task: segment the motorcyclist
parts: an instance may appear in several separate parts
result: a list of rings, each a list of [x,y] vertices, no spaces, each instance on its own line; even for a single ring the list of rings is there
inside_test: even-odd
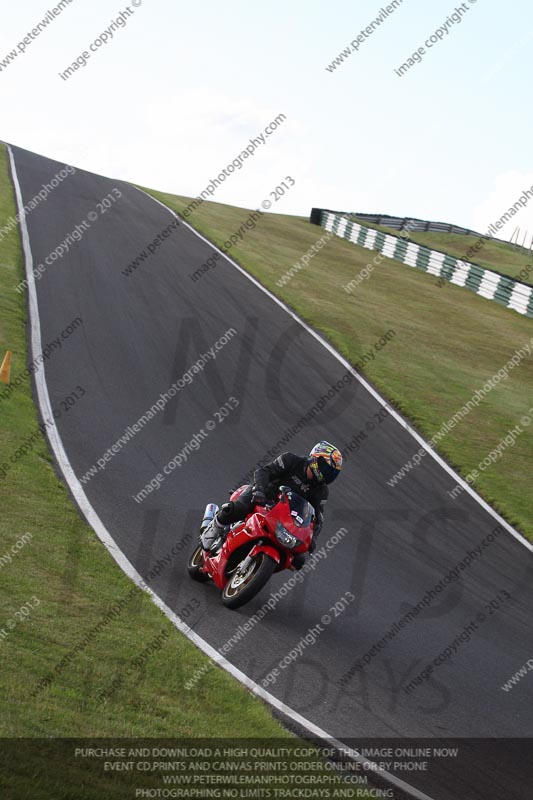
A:
[[[285,485],[309,501],[315,511],[315,523],[312,543],[308,550],[312,553],[316,546],[316,540],[323,523],[324,507],[329,494],[328,485],[334,481],[342,469],[342,455],[336,447],[328,442],[322,441],[314,446],[308,456],[304,457],[288,452],[284,453],[263,467],[257,468],[254,474],[254,483],[248,486],[237,499],[223,504],[202,537],[205,549],[211,549],[215,544],[222,543],[227,533],[227,526],[243,519],[254,510],[255,505],[263,505],[276,499],[280,486]],[[293,564],[297,569],[304,565],[305,557],[299,553],[294,559]]]

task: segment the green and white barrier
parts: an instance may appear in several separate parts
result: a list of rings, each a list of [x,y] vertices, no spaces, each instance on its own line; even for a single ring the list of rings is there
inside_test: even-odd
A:
[[[493,300],[528,317],[533,317],[533,287],[526,285],[477,265],[409,241],[406,237],[399,237],[364,226],[340,214],[325,210],[320,210],[320,220],[314,208],[314,222],[337,235],[362,247],[377,251],[383,255],[410,266],[419,268],[445,281],[467,288],[488,299]]]

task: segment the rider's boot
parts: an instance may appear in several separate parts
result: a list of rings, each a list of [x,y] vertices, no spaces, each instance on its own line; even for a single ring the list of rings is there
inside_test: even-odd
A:
[[[201,541],[203,549],[210,552],[223,538],[225,530],[225,526],[221,525],[215,516],[207,528],[204,529],[201,535]]]
[[[233,503],[229,502],[223,504],[209,525],[202,533],[201,539],[204,550],[212,551],[218,551],[222,546],[229,530],[228,522],[224,522],[224,519],[231,515],[233,508]]]

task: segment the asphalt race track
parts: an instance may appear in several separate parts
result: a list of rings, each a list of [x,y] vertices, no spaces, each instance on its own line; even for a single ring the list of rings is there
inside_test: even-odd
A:
[[[219,343],[215,353],[169,403],[82,485],[88,499],[123,554],[144,577],[184,537],[186,545],[149,585],[177,615],[194,597],[200,603],[188,624],[214,648],[221,648],[293,573],[277,574],[257,598],[238,612],[226,611],[214,586],[194,584],[184,569],[206,501],[224,502],[229,492],[286,433],[290,439],[283,448],[303,453],[322,437],[342,447],[361,431],[368,431],[358,450],[346,451],[346,469],[333,488],[319,547],[327,547],[315,568],[227,653],[227,660],[259,684],[276,667],[279,674],[266,690],[311,722],[343,742],[404,737],[427,742],[432,737],[462,747],[463,762],[449,757],[431,772],[397,772],[397,776],[434,800],[481,800],[531,797],[531,748],[475,745],[470,739],[533,737],[533,680],[528,676],[506,693],[500,686],[533,656],[533,564],[531,552],[467,491],[454,500],[447,494],[458,482],[431,456],[392,489],[386,482],[420,447],[411,434],[358,380],[346,378],[345,387],[323,403],[324,409],[293,435],[289,431],[347,372],[346,367],[283,308],[225,259],[195,282],[190,277],[213,253],[213,247],[183,223],[174,227],[158,248],[128,277],[121,272],[174,220],[172,213],[133,186],[77,170],[26,217],[35,268],[85,220],[91,222],[64,256],[51,261],[36,283],[42,344],[51,343],[79,316],[83,323],[45,361],[45,375],[52,408],[74,394],[75,403],[55,421],[64,447],[78,480],[201,356]],[[28,202],[64,165],[12,147],[23,202]],[[197,435],[184,461],[139,503],[133,498]],[[465,558],[468,564],[406,625],[398,622]],[[408,692],[407,685],[455,640],[455,651]],[[315,626],[314,638],[289,665],[279,664]],[[187,678],[177,667],[176,691],[183,691]],[[239,404],[224,417],[220,411],[233,396]],[[349,599],[344,610],[332,609],[342,597]],[[395,634],[373,650],[397,622]],[[354,665],[368,653],[363,669]]]

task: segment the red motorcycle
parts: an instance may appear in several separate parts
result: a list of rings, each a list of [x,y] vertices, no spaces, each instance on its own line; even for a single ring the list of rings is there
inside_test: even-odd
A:
[[[253,512],[243,520],[230,526],[223,544],[216,551],[216,542],[208,552],[203,547],[202,531],[200,542],[189,559],[188,572],[193,579],[202,582],[211,579],[222,592],[223,605],[231,609],[236,609],[252,599],[265,585],[273,573],[292,568],[294,554],[306,552],[311,544],[315,521],[315,510],[305,499],[287,487],[281,485],[276,502],[264,506],[256,505]],[[231,500],[236,500],[247,487],[243,485],[231,495]]]

